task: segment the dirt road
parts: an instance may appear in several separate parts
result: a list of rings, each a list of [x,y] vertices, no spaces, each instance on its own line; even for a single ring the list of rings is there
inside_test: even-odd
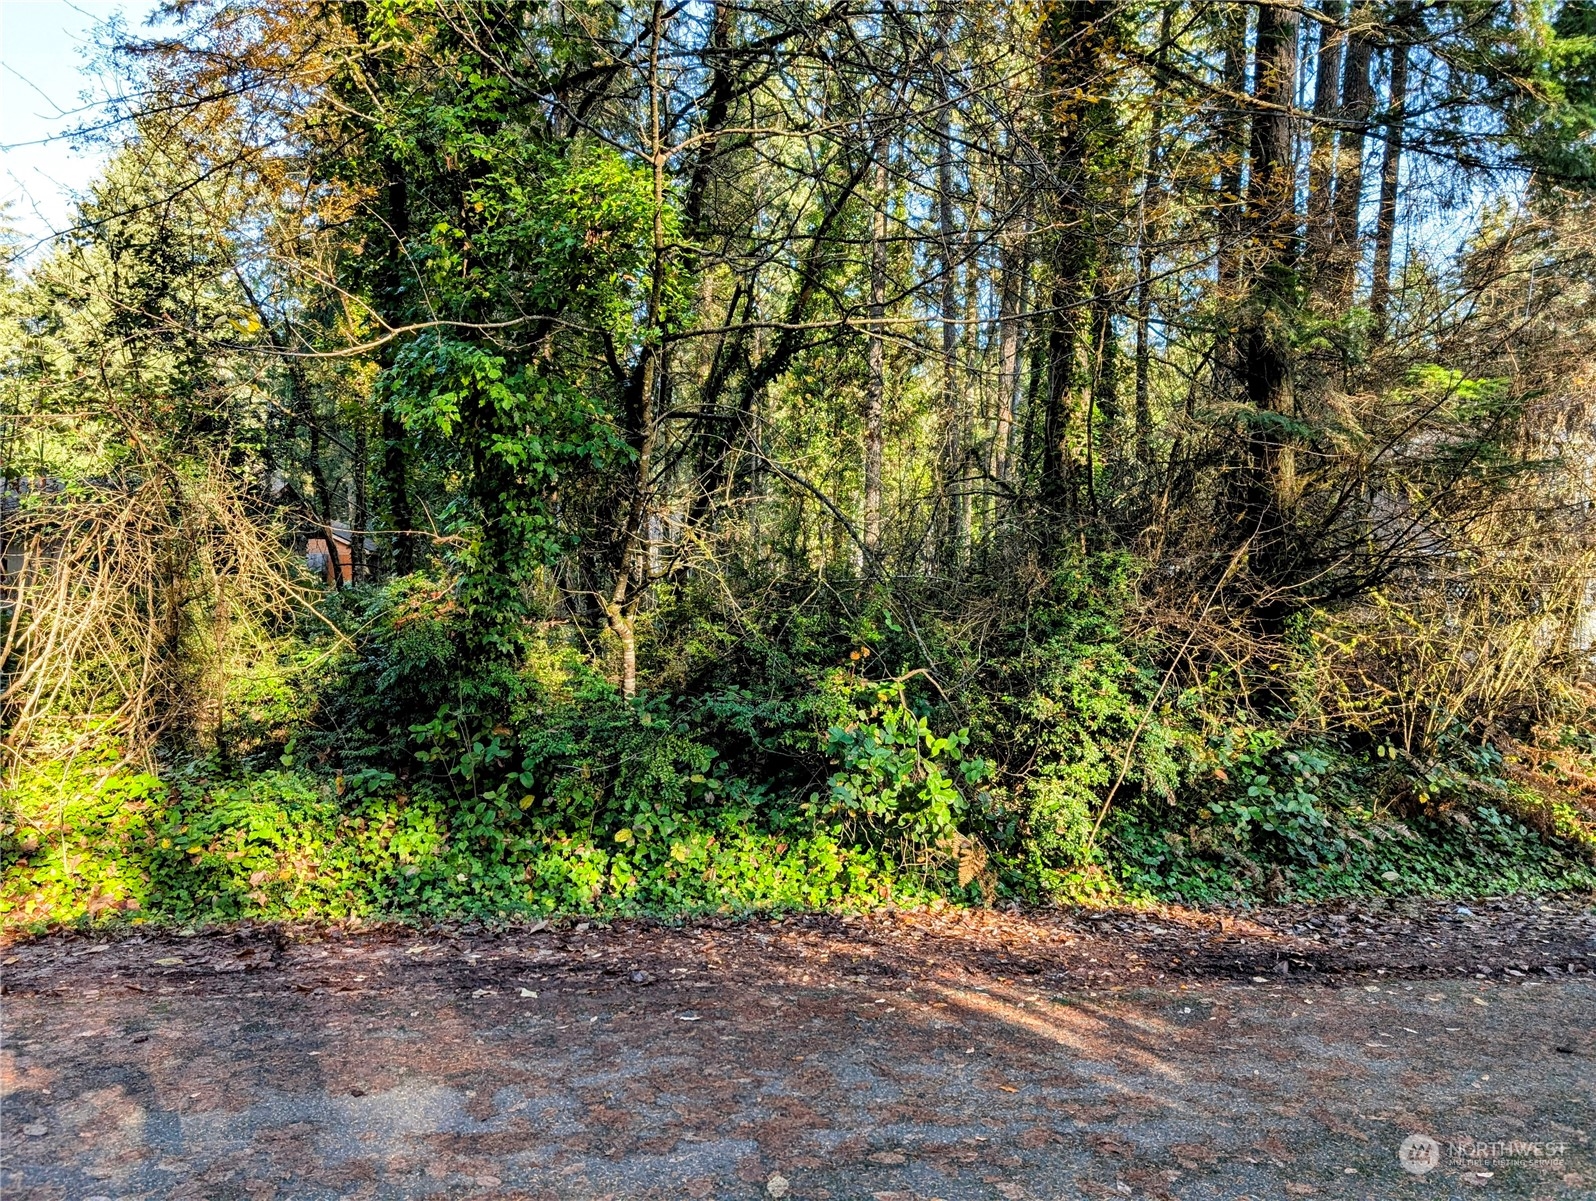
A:
[[[273,930],[19,942],[4,949],[2,1191],[10,1201],[111,1198],[874,1198],[1295,1198],[1596,1198],[1596,919],[1589,904],[1504,902],[1360,911],[1288,906],[1244,919],[1197,912],[890,915],[687,924],[558,925],[539,930]]]

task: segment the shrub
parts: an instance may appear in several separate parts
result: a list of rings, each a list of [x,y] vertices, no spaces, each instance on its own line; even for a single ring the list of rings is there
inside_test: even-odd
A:
[[[810,908],[871,902],[898,894],[889,862],[821,833],[786,838],[750,827],[747,813],[732,809],[676,822],[671,830],[625,828],[613,836],[532,824],[514,836],[484,842],[436,793],[400,791],[385,772],[327,779],[284,769],[215,780],[199,766],[171,783],[145,773],[34,779],[10,793],[0,917],[11,923],[57,923],[108,917],[186,922],[230,919],[574,912],[653,912],[725,906]]]
[[[863,687],[853,721],[830,728],[826,747],[841,767],[831,778],[829,796],[810,795],[812,814],[841,837],[890,847],[901,861],[931,867],[942,857],[956,855],[963,839],[960,824],[972,807],[987,798],[973,792],[989,772],[985,760],[965,754],[970,740],[967,728],[942,736],[934,733],[927,715],[910,707],[901,681]]]

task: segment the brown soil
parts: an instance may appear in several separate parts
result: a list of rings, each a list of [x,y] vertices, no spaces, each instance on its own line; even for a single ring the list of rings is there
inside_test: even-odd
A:
[[[188,936],[132,932],[103,942],[63,934],[5,948],[0,1190],[9,1198],[734,1198],[1289,1198],[1596,1197],[1590,1102],[1596,1085],[1596,914],[1588,902],[1287,906],[1245,915],[1185,910],[879,914],[874,917],[554,925],[540,929],[243,927]],[[1402,1170],[1397,1149],[1412,1134],[1437,1139],[1440,1165],[1422,1176]]]

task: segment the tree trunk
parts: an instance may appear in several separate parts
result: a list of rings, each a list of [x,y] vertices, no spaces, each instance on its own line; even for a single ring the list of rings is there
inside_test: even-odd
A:
[[[322,461],[323,450],[321,430],[300,373],[296,365],[289,368],[289,376],[295,411],[300,414],[305,423],[308,437],[308,465],[311,476],[318,520],[324,535],[332,586],[339,590],[343,585],[342,562],[334,532],[333,504],[330,489]]]
[[[1055,278],[1049,299],[1050,314],[1047,347],[1046,401],[1043,415],[1041,481],[1043,497],[1054,508],[1066,507],[1069,496],[1071,479],[1071,456],[1066,442],[1069,412],[1075,381],[1076,336],[1079,319],[1079,278],[1083,265],[1075,248],[1067,246],[1055,268]]]
[[[998,391],[992,462],[992,474],[999,484],[1011,483],[1015,434],[1021,407],[1021,356],[1023,344],[1023,312],[1025,301],[1025,280],[1028,264],[1025,242],[1027,232],[1023,229],[1018,235],[1010,234],[1003,239],[1000,250]]]
[[[983,416],[980,305],[983,271],[976,245],[976,235],[971,233],[966,240],[968,253],[965,262],[961,340],[962,356],[960,411],[961,440],[958,461],[958,519],[963,535],[961,558],[966,558],[975,540],[976,487],[971,485],[978,462],[976,449]],[[972,197],[966,219],[973,224],[980,220]]]
[[[1099,507],[1096,482],[1098,458],[1095,447],[1100,440],[1111,449],[1119,418],[1117,396],[1117,339],[1113,326],[1114,315],[1113,302],[1103,278],[1099,276],[1094,284],[1091,308],[1091,380],[1086,417],[1086,481],[1089,509],[1095,518]]]
[[[369,520],[367,488],[368,456],[369,452],[367,427],[363,418],[358,418],[355,433],[353,461],[351,465],[352,501],[350,554],[352,583],[364,582],[367,576],[365,541]]]
[[[1151,360],[1150,332],[1152,308],[1152,253],[1145,230],[1138,265],[1134,362],[1134,451],[1137,462],[1144,467],[1151,462],[1151,425],[1150,382]]]
[[[1072,0],[1049,7],[1041,29],[1043,60],[1042,85],[1046,119],[1044,148],[1053,161],[1058,184],[1049,218],[1057,231],[1049,298],[1046,399],[1043,416],[1041,478],[1043,501],[1056,510],[1068,510],[1074,502],[1070,453],[1066,441],[1076,385],[1079,330],[1083,309],[1087,306],[1097,248],[1091,224],[1091,152],[1106,114],[1106,101],[1092,97],[1107,27],[1117,16],[1118,4]]]
[[[1345,33],[1340,25],[1346,8],[1341,0],[1325,0],[1320,6],[1322,17],[1318,26],[1319,40],[1315,63],[1315,90],[1309,156],[1306,240],[1310,269],[1317,270],[1324,268],[1330,248],[1333,228],[1332,195],[1335,170],[1335,132],[1333,123],[1340,109],[1340,80]]]
[[[617,538],[614,582],[607,606],[608,620],[622,647],[621,692],[630,700],[637,692],[635,617],[647,587],[647,574],[638,575],[639,559],[646,565],[648,551],[646,527],[651,503],[658,420],[669,372],[665,348],[655,340],[664,316],[666,260],[670,250],[665,228],[666,156],[663,134],[664,91],[660,70],[664,20],[663,0],[654,0],[648,86],[651,138],[653,231],[651,283],[644,323],[648,335],[629,383],[626,402],[627,436],[636,456],[626,516]]]
[[[1164,116],[1162,71],[1154,69],[1160,96],[1152,110],[1141,192],[1138,207],[1138,249],[1136,283],[1136,310],[1134,378],[1134,451],[1137,463],[1145,468],[1150,461],[1151,422],[1150,391],[1151,346],[1150,342],[1153,284],[1158,225],[1164,196],[1160,173],[1162,167],[1161,138]],[[1165,4],[1160,17],[1159,56],[1163,56],[1169,44],[1174,4]]]
[[[1263,633],[1278,635],[1287,612],[1281,591],[1286,514],[1293,489],[1292,455],[1270,415],[1290,413],[1293,405],[1291,366],[1286,332],[1295,316],[1296,179],[1290,113],[1296,89],[1298,13],[1283,6],[1260,6],[1255,46],[1254,95],[1257,105],[1252,124],[1247,210],[1252,264],[1249,297],[1235,356],[1251,413],[1243,438],[1243,459],[1234,475],[1233,512],[1237,535],[1247,544],[1251,606]]]
[[[384,411],[381,420],[384,447],[381,475],[392,542],[391,570],[396,575],[406,575],[416,570],[415,536],[410,532],[414,524],[408,488],[408,458],[406,450],[406,433],[395,413]]]
[[[1398,194],[1406,99],[1409,49],[1405,41],[1397,41],[1391,48],[1390,91],[1384,137],[1385,142],[1381,173],[1381,188],[1376,230],[1370,307],[1375,341],[1383,340],[1387,332],[1394,242],[1398,211]]]
[[[958,353],[960,331],[957,286],[958,255],[954,205],[954,180],[952,134],[952,100],[947,69],[939,63],[936,68],[938,113],[936,126],[938,255],[941,274],[939,304],[942,361],[941,368],[941,403],[942,445],[939,457],[940,486],[937,501],[942,510],[946,542],[941,549],[943,558],[955,564],[961,560],[964,542],[962,485],[960,481],[965,435]],[[948,53],[948,29],[945,22],[937,34],[942,58]]]
[[[1289,267],[1296,236],[1295,175],[1290,110],[1294,100],[1296,71],[1297,13],[1282,6],[1260,6],[1255,51],[1254,96],[1259,105],[1251,124],[1250,152],[1251,166],[1247,192],[1247,214],[1251,241],[1259,254],[1249,278],[1253,285],[1279,283],[1279,267]]]
[[[406,575],[417,569],[413,511],[409,492],[406,432],[397,414],[385,404],[380,418],[383,447],[381,478],[391,540],[391,567],[395,575]],[[407,268],[404,244],[410,231],[406,179],[397,163],[389,161],[386,172],[387,244],[378,301],[381,318],[391,326],[402,323],[403,295],[402,274]],[[380,355],[381,367],[386,368],[393,363],[394,350],[391,342]]]
[[[1225,94],[1217,130],[1222,154],[1215,211],[1217,247],[1217,278],[1222,299],[1233,299],[1241,274],[1240,258],[1243,208],[1242,189],[1249,141],[1248,114],[1244,101],[1247,77],[1247,36],[1249,7],[1239,3],[1224,3],[1221,8],[1220,36],[1223,46],[1221,84]]]
[[[1336,163],[1330,267],[1325,295],[1340,312],[1349,308],[1356,290],[1357,272],[1362,256],[1360,233],[1364,148],[1373,99],[1370,75],[1373,49],[1367,25],[1370,15],[1366,6],[1359,4],[1352,10],[1342,78],[1341,125]]]
[[[874,149],[874,201],[871,225],[869,303],[868,376],[863,417],[864,438],[862,537],[866,552],[873,557],[881,551],[883,420],[885,392],[885,343],[883,325],[885,317],[885,294],[887,278],[886,226],[888,196],[886,158],[888,150],[886,138],[879,138]]]

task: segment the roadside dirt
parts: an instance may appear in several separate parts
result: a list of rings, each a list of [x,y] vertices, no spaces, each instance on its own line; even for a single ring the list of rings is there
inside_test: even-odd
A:
[[[1589,899],[1355,907],[1285,906],[1246,915],[1188,910],[879,914],[873,917],[558,924],[540,929],[244,927],[190,935],[134,933],[103,941],[61,935],[4,948],[0,1191],[9,1199],[634,1198],[1157,1198],[1596,1198],[1592,1105],[1596,1078],[1596,910]],[[1434,1169],[1404,1171],[1398,1149],[1412,1135],[1434,1140]]]

